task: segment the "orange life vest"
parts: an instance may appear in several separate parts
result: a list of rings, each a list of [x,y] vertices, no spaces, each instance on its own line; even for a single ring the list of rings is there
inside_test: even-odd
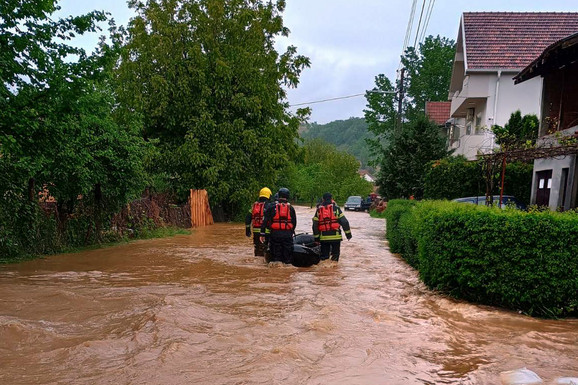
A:
[[[271,227],[272,230],[293,230],[293,225],[291,216],[290,203],[277,203],[275,215],[272,220]]]
[[[263,214],[265,203],[266,202],[256,202],[253,204],[252,211],[252,218],[253,228],[260,228],[262,224],[263,220]]]
[[[318,210],[318,227],[321,232],[331,231],[335,231],[339,230],[340,225],[339,224],[336,216],[335,215],[334,208],[333,204],[325,206],[320,206]]]

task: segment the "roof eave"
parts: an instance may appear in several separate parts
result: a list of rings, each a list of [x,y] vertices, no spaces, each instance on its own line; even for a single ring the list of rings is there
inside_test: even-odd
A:
[[[464,67],[466,73],[468,70],[468,63],[466,45],[465,25],[464,20],[464,14],[462,13],[460,24],[462,37],[462,43],[464,62]]]
[[[500,72],[504,73],[504,72],[508,73],[509,72],[518,74],[523,68],[519,67],[520,68],[504,68],[494,67],[490,67],[488,68],[475,68],[466,70],[466,73],[489,73]]]

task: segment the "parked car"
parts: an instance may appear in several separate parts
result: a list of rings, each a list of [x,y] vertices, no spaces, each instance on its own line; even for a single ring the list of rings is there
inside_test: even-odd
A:
[[[526,205],[513,196],[509,195],[504,195],[502,198],[502,203],[499,207],[505,208],[511,206],[521,210],[526,210]],[[464,203],[468,203],[480,205],[486,205],[486,195],[482,196],[465,197],[461,198],[453,199],[454,202]],[[492,201],[494,205],[497,205],[500,199],[500,195],[492,195]]]
[[[371,197],[368,196],[366,199],[362,200],[362,208],[361,206],[362,211],[368,211],[368,213],[373,202],[371,198]]]
[[[363,210],[363,200],[361,196],[349,196],[347,200],[344,205],[344,210],[346,211],[351,210],[355,211],[359,211]]]

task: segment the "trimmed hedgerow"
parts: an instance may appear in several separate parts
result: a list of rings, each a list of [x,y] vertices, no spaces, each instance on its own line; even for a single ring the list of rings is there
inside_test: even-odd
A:
[[[450,202],[421,202],[413,207],[392,201],[387,210],[394,209],[398,222],[387,233],[388,239],[392,238],[397,249],[391,251],[398,252],[419,270],[421,279],[431,288],[450,293],[454,296],[486,304],[501,306],[522,311],[531,315],[554,317],[578,314],[578,215],[548,212],[531,213]]]
[[[389,201],[387,209],[385,211],[385,216],[387,225],[386,228],[386,237],[388,240],[390,250],[395,253],[402,253],[404,241],[403,238],[405,234],[405,231],[400,231],[399,226],[400,219],[402,215],[407,215],[408,211],[415,205],[415,201],[411,200],[406,200],[398,199]]]
[[[451,199],[463,197],[485,195],[486,187],[485,177],[482,167],[483,161],[469,161],[461,155],[431,162],[424,179],[424,199]],[[515,162],[507,164],[505,176],[505,189],[504,194],[515,196],[524,203],[529,204],[533,171],[533,164]],[[493,175],[494,181],[494,187],[492,194],[500,194],[500,183],[501,167],[497,167]]]

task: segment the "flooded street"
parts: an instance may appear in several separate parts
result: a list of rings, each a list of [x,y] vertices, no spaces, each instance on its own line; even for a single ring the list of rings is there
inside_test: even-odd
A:
[[[459,302],[429,291],[419,280],[416,272],[397,256],[390,254],[384,237],[385,220],[370,218],[367,213],[345,212],[352,226],[353,240],[343,242],[340,263],[325,261],[309,269],[265,264],[262,257],[254,257],[251,240],[244,236],[244,224],[219,224],[196,230],[193,234],[165,239],[140,241],[111,248],[55,256],[19,264],[0,266],[0,384],[366,384],[500,384],[499,372],[526,367],[535,372],[547,383],[558,377],[578,377],[578,320],[541,320],[498,309]],[[311,232],[312,209],[298,206],[298,232]]]

